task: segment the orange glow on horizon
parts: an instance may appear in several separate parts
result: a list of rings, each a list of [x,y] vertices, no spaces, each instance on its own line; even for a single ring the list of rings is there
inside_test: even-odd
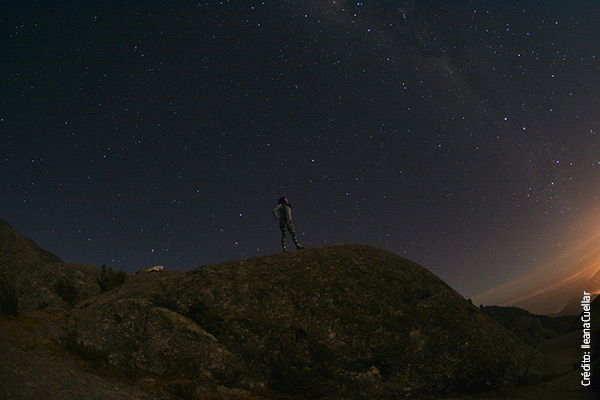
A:
[[[571,281],[574,281],[578,277],[583,274],[590,269],[595,267],[596,268],[592,274],[586,277],[591,278],[596,272],[600,271],[600,260],[582,270],[562,280],[551,285],[521,297],[508,302],[506,305],[510,305],[541,294],[560,287]],[[600,288],[590,290],[594,294],[600,292]]]
[[[564,252],[548,262],[523,276],[508,283],[497,287],[474,297],[479,302],[483,304],[512,305],[533,302],[543,296],[551,300],[557,300],[550,296],[563,295],[569,288],[569,284],[573,287],[589,285],[585,290],[593,294],[600,293],[600,282],[589,281],[593,276],[600,271],[600,233],[595,228],[600,224],[589,224],[594,226],[593,234],[588,235],[589,239],[573,245],[570,250]],[[589,222],[600,222],[600,218],[594,218]]]

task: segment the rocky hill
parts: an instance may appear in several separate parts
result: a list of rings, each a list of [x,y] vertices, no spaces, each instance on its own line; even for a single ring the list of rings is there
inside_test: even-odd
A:
[[[407,260],[378,249],[356,245],[338,245],[201,267],[189,272],[139,275],[132,278],[123,286],[83,303],[74,310],[69,325],[75,340],[103,354],[111,363],[159,374],[170,373],[188,375],[195,380],[239,384],[249,389],[264,387],[283,392],[311,397],[334,396],[396,396],[413,392],[439,392],[481,389],[501,384],[505,379],[518,379],[526,374],[533,352],[425,269]]]
[[[63,262],[60,258],[55,255],[40,248],[36,243],[20,234],[5,221],[0,218],[0,264],[4,266],[36,264],[39,265],[50,263]]]
[[[0,287],[5,288],[1,291],[5,297],[8,290],[18,290],[18,310],[15,306],[10,312],[14,313],[18,311],[43,309],[50,311],[57,311],[63,309],[65,300],[69,303],[74,304],[81,299],[101,292],[96,279],[100,276],[101,268],[83,264],[71,264],[63,263],[61,259],[53,254],[40,248],[36,243],[22,235],[7,223],[0,219]]]
[[[106,268],[62,263],[2,222],[1,236],[0,275],[17,289],[19,317],[0,325],[0,347],[13,357],[0,372],[6,377],[0,389],[3,398],[19,398],[19,391],[31,394],[50,390],[62,398],[78,398],[75,382],[55,383],[75,373],[61,374],[51,364],[64,365],[64,370],[77,370],[73,354],[87,363],[80,373],[93,388],[96,398],[141,398],[237,399],[328,398],[332,399],[421,398],[496,389],[517,381],[539,380],[555,372],[545,358],[462,297],[424,267],[385,251],[363,245],[336,245],[199,267],[188,272],[166,271],[127,276]],[[28,382],[25,370],[35,371],[36,381]],[[41,372],[39,365],[50,366]]]

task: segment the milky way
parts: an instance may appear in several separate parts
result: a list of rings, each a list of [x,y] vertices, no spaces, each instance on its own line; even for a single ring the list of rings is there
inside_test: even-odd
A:
[[[188,269],[204,264],[279,252],[279,228],[270,211],[283,194],[293,202],[294,219],[301,242],[308,246],[353,242],[373,245],[412,259],[431,270],[468,298],[539,269],[588,237],[598,220],[600,92],[599,6],[586,1],[554,2],[515,1],[501,8],[490,2],[385,1],[162,2],[144,7],[123,1],[119,5],[83,6],[74,4],[11,6],[1,11],[3,68],[0,116],[1,216],[23,233],[69,262],[83,262],[133,270],[159,264],[171,269]]]

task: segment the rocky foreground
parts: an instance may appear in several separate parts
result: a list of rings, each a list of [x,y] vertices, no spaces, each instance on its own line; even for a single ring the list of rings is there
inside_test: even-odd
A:
[[[24,239],[5,223],[0,225],[0,292],[5,316],[0,322],[0,350],[4,357],[0,367],[0,397],[8,399],[34,398],[145,399],[277,399],[290,398],[373,399],[480,398],[508,388],[522,387],[508,398],[537,398],[538,393],[569,393],[568,398],[585,400],[593,397],[578,386],[571,362],[533,348],[474,306],[423,267],[383,250],[361,245],[336,245],[199,267],[187,272],[166,271],[143,273],[133,276],[106,268],[67,264]],[[11,290],[18,296],[18,310],[8,307]],[[569,346],[576,346],[578,337],[572,336]]]

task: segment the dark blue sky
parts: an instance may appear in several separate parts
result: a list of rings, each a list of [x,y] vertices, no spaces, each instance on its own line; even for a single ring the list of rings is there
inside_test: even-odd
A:
[[[198,265],[279,252],[279,228],[270,211],[283,194],[291,200],[299,238],[306,247],[349,242],[375,245],[423,264],[468,298],[532,272],[590,236],[598,214],[600,74],[599,7],[595,2],[543,2],[531,1],[497,2],[333,1],[205,2],[116,2],[82,6],[58,2],[5,7],[0,13],[2,56],[0,124],[0,217],[65,261],[107,265],[132,271],[155,265],[188,270]]]

